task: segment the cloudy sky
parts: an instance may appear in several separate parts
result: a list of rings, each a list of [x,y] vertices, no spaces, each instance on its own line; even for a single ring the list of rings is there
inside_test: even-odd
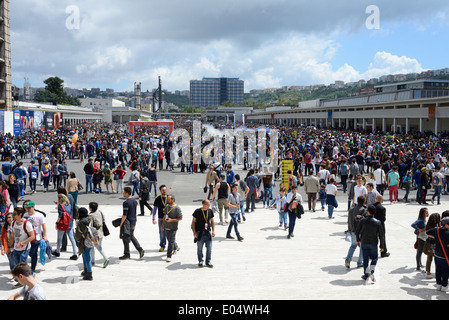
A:
[[[245,90],[295,85],[330,84],[337,80],[348,82],[377,77],[387,74],[417,72],[448,67],[449,31],[449,0],[369,0],[310,1],[302,0],[132,0],[128,1],[110,0],[13,0],[10,4],[13,84],[23,88],[24,77],[28,77],[33,87],[43,87],[42,81],[50,76],[58,76],[65,80],[65,86],[75,88],[112,88],[116,90],[132,90],[134,82],[141,82],[144,91],[157,87],[158,75],[162,78],[163,88],[169,90],[189,90],[189,80],[207,77],[238,77],[245,81]]]

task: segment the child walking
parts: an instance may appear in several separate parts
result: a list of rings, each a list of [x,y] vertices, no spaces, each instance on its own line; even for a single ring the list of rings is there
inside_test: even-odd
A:
[[[288,227],[287,219],[288,213],[284,211],[284,207],[286,203],[286,199],[285,188],[281,187],[283,188],[280,188],[280,194],[276,197],[275,201],[277,210],[279,215],[279,227],[283,227],[281,226],[284,225],[284,229],[285,231]]]

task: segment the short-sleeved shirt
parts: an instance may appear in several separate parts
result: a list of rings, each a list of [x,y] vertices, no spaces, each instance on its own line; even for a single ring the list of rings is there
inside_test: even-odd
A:
[[[44,290],[42,286],[38,284],[36,284],[32,289],[28,289],[28,286],[25,286],[18,292],[19,296],[23,297],[25,301],[26,300],[46,300],[46,296]]]
[[[43,214],[39,212],[35,212],[31,217],[28,213],[25,213],[23,217],[32,223],[33,226],[36,233],[36,241],[38,241],[42,239],[42,234],[43,230],[42,229],[42,225],[46,223],[46,222],[45,218]]]
[[[358,187],[357,184],[354,188],[354,203],[357,204],[357,200],[359,196],[366,195],[367,195],[368,192],[365,186]]]
[[[31,244],[29,243],[25,246],[21,248],[17,248],[16,245],[23,241],[24,241],[29,238],[30,234],[28,233],[33,232],[33,227],[31,223],[27,222],[24,221],[20,226],[15,220],[13,224],[14,240],[14,250],[18,251],[22,251],[27,250],[30,248]],[[26,223],[25,224],[25,226],[26,232],[25,232],[23,223]]]
[[[325,188],[326,190],[326,194],[333,195],[335,195],[336,190],[337,192],[337,187],[333,184],[327,184]]]
[[[132,198],[128,198],[130,199],[126,199],[123,204],[123,215],[127,217],[127,219],[131,222],[136,222],[137,218],[136,214],[137,208],[137,204],[138,206],[136,199]]]
[[[182,213],[181,209],[178,205],[172,206],[168,204],[167,204],[164,210],[165,218],[176,219],[182,218]],[[165,221],[164,226],[165,230],[177,231],[178,227],[178,221],[173,222],[169,222]]]
[[[393,171],[388,174],[389,180],[389,186],[396,185],[398,182],[398,180],[400,177],[398,173],[394,171]]]
[[[192,215],[196,220],[195,223],[195,231],[204,231],[205,229],[205,225],[207,219],[208,226],[207,230],[209,231],[211,228],[211,219],[214,218],[213,210],[212,209],[202,210],[202,208],[197,208]]]
[[[228,201],[233,205],[240,205],[240,194],[238,193],[235,194],[231,192],[228,196]],[[233,213],[238,213],[240,209],[240,207],[235,208],[233,207],[229,207],[229,213],[235,214]]]

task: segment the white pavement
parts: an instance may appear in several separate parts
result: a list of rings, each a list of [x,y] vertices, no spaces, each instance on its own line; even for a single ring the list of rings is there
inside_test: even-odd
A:
[[[123,245],[118,235],[118,229],[112,228],[111,221],[121,215],[121,206],[101,206],[111,233],[102,243],[111,261],[106,269],[102,268],[103,258],[96,251],[96,265],[93,269],[94,281],[83,281],[79,275],[83,267],[81,256],[77,261],[68,260],[72,254],[70,242],[67,251],[43,266],[38,263],[36,280],[44,287],[48,300],[95,300],[99,299],[118,300],[160,299],[195,300],[236,300],[355,299],[444,300],[449,299],[449,295],[436,291],[433,279],[425,279],[425,274],[415,271],[415,236],[410,225],[416,220],[420,206],[416,204],[384,204],[387,209],[386,236],[390,257],[379,259],[375,274],[377,280],[375,284],[366,283],[361,279],[362,269],[356,269],[357,248],[350,270],[345,268],[344,260],[350,244],[344,240],[344,232],[347,227],[346,203],[340,205],[334,214],[335,219],[329,220],[326,211],[306,212],[301,219],[296,221],[295,238],[286,239],[287,232],[279,227],[277,211],[269,209],[262,209],[259,203],[255,212],[247,214],[247,221],[239,225],[243,241],[225,239],[227,226],[216,225],[216,235],[214,239],[212,258],[214,269],[197,267],[196,245],[190,228],[193,210],[200,206],[181,206],[185,218],[179,224],[177,239],[180,250],[168,264],[165,260],[166,252],[159,253],[157,226],[152,224],[150,216],[138,217],[135,235],[145,251],[145,256],[139,260],[137,252],[131,244],[131,260],[122,261],[117,258],[123,254]],[[17,291],[10,279],[7,259],[3,256],[0,262],[0,294],[4,299]],[[46,213],[50,244],[55,245],[56,239],[55,221],[57,213],[54,206],[40,206]],[[442,205],[428,205],[430,213],[443,211],[449,208],[449,201],[442,201]],[[427,256],[423,255],[423,265]]]

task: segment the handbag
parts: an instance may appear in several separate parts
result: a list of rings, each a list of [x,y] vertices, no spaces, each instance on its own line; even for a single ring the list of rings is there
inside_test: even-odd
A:
[[[110,233],[110,232],[105,222],[104,216],[102,212],[100,210],[100,212],[102,216],[102,228],[103,234],[104,236],[108,236]]]

